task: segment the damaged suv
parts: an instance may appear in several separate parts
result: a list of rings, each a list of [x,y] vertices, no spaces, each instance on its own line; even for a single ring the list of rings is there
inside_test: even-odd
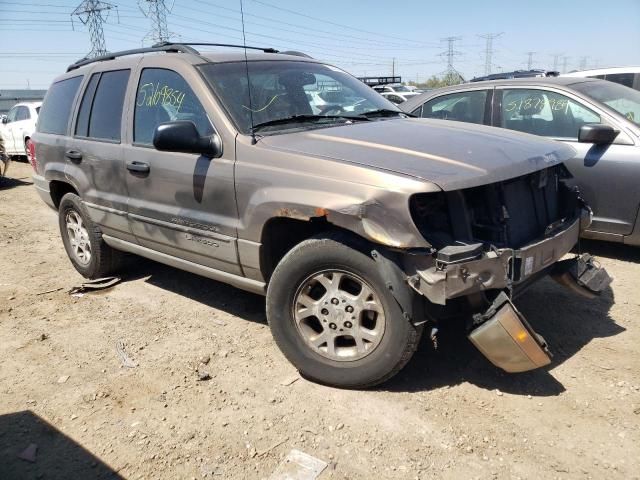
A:
[[[372,386],[392,377],[410,360],[426,324],[433,327],[454,309],[468,316],[469,338],[492,363],[508,371],[525,371],[550,363],[546,345],[513,306],[512,297],[549,272],[579,292],[589,295],[606,287],[610,279],[587,255],[563,260],[590,222],[590,211],[565,183],[569,175],[562,162],[574,156],[572,147],[537,137],[482,126],[411,118],[367,86],[340,69],[296,53],[234,51],[202,53],[185,44],[161,44],[152,48],[122,52],[74,64],[52,84],[44,101],[35,137],[34,181],[41,198],[58,212],[63,244],[74,267],[87,278],[100,278],[120,268],[126,251],[267,296],[267,317],[275,340],[284,354],[306,377],[325,384],[353,388]],[[310,103],[318,91],[332,100],[319,107]]]

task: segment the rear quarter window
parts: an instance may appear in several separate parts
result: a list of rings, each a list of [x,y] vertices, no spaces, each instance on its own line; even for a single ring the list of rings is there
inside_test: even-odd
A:
[[[38,131],[44,133],[63,135],[67,133],[67,127],[73,103],[83,77],[77,76],[54,83],[49,89],[42,105],[38,121]]]

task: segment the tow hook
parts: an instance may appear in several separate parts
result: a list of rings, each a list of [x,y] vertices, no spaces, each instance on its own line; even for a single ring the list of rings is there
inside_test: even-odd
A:
[[[607,288],[613,280],[604,269],[600,266],[590,254],[585,253],[580,256],[558,262],[551,273],[552,278],[562,285],[579,294],[588,298],[594,298]]]
[[[501,292],[485,313],[477,314],[473,316],[474,329],[469,333],[468,338],[492,364],[510,373],[528,371],[548,365],[551,361],[552,356],[543,337],[535,332],[510,300],[505,292]]]

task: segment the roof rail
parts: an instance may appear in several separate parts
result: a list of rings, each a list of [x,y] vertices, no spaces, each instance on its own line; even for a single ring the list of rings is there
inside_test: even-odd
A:
[[[211,43],[205,42],[187,42],[183,43],[179,42],[174,43],[172,42],[161,42],[152,46],[155,47],[178,46],[213,46],[222,47],[239,48],[262,51],[265,53],[279,53],[279,51],[273,48],[269,48],[249,46],[244,45],[232,44]]]
[[[173,52],[198,54],[197,50],[185,45],[179,44],[171,44],[163,45],[159,44],[150,47],[114,52],[102,56],[91,58],[84,58],[77,61],[67,68],[67,72],[92,63],[103,61],[112,60],[119,57],[138,54],[154,52]]]
[[[84,58],[77,61],[67,68],[67,72],[92,63],[103,61],[112,60],[116,58],[131,55],[155,52],[189,53],[198,55],[201,53],[190,46],[213,46],[222,47],[243,48],[262,51],[266,53],[278,53],[278,50],[271,48],[254,47],[250,46],[230,44],[210,43],[183,43],[161,42],[149,47],[128,50],[109,53],[105,55],[93,58]]]

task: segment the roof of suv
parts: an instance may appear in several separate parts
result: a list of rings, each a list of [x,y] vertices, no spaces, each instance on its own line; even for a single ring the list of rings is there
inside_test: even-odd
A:
[[[530,77],[526,78],[518,78],[494,80],[460,84],[428,91],[421,95],[413,97],[402,104],[403,111],[409,111],[421,105],[427,97],[434,95],[436,93],[441,93],[490,88],[497,86],[522,85],[549,86],[568,86],[580,83],[591,82],[602,82],[603,80],[591,78],[563,77]]]
[[[222,62],[268,60],[288,60],[318,62],[304,53],[292,51],[280,52],[270,48],[244,47],[240,45],[210,44],[191,44],[195,45],[202,45],[206,47],[229,48],[234,50],[201,52],[186,44],[175,44],[168,43],[156,45],[152,47],[110,53],[96,58],[83,58],[68,67],[67,73],[88,66],[108,62],[120,62],[141,56],[162,54],[194,64],[205,62],[217,63]],[[256,53],[255,50],[262,50],[262,53]]]

